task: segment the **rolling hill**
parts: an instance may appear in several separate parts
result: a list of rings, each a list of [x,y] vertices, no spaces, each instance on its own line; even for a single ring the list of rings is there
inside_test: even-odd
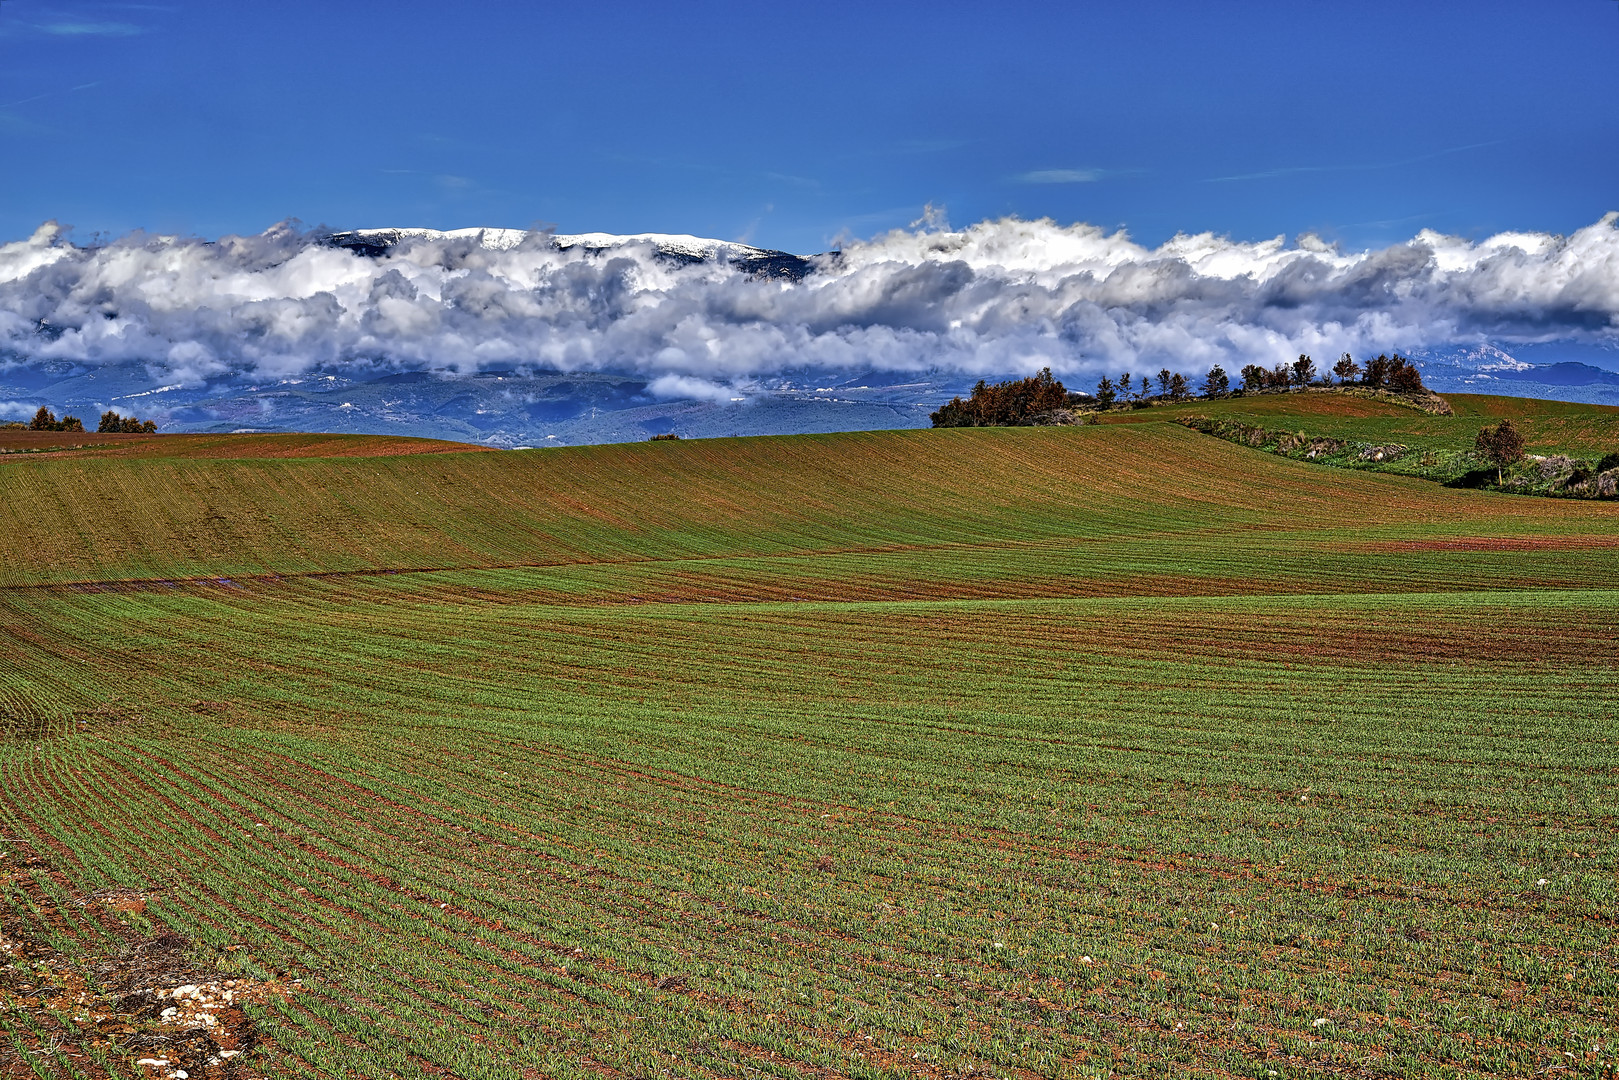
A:
[[[0,455],[0,904],[2,1072],[93,1077],[536,1076],[1024,1077],[1104,1074],[1470,1076],[1611,1070],[1619,945],[1612,933],[1617,693],[1605,675],[1619,626],[1619,504],[1497,495],[1295,462],[1192,433],[1153,409],[1092,427],[879,432],[613,445],[516,452],[303,436],[153,437],[96,450]],[[1329,408],[1300,396],[1216,404],[1267,410],[1270,424],[1423,425],[1416,414]],[[1601,441],[1606,413],[1545,408],[1528,417],[1543,440]],[[1459,401],[1459,425],[1506,406]]]

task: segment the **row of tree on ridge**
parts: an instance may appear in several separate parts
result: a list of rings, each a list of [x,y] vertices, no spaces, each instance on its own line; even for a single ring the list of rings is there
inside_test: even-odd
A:
[[[142,421],[133,416],[124,416],[110,410],[102,414],[96,433],[154,433],[158,430],[156,423],[150,420]],[[26,426],[28,430],[41,431],[83,432],[87,429],[79,418],[71,415],[65,415],[59,419],[48,407],[41,406]],[[24,426],[19,423],[5,426],[18,427]]]
[[[1410,394],[1426,391],[1417,368],[1404,357],[1380,355],[1363,367],[1346,352],[1328,374],[1319,374],[1312,358],[1304,354],[1291,364],[1279,364],[1269,369],[1251,363],[1240,371],[1241,386],[1234,392],[1231,378],[1219,364],[1210,368],[1197,395],[1184,375],[1162,368],[1156,376],[1124,374],[1116,381],[1109,377],[1101,378],[1095,396],[1071,395],[1046,367],[1034,376],[991,385],[982,379],[973,387],[969,399],[955,398],[930,415],[934,427],[1014,426],[1065,421],[1051,418],[1060,410],[1090,405],[1101,411],[1119,406],[1142,407],[1154,401],[1182,401],[1200,397],[1211,400],[1238,392],[1286,391],[1313,387],[1352,386]]]
[[[1092,405],[1103,411],[1123,404],[1135,409],[1152,402],[1190,402],[1193,397],[1218,398],[1234,393],[1227,370],[1215,363],[1205,376],[1199,393],[1193,393],[1184,375],[1166,368],[1158,372],[1154,394],[1154,376],[1133,376],[1127,372],[1116,383],[1110,376],[1097,383],[1094,399],[1072,394],[1045,368],[1027,379],[1012,379],[992,385],[980,379],[968,399],[953,398],[932,415],[933,427],[994,427],[1041,423],[1066,423],[1051,417],[1066,407]],[[1292,363],[1265,368],[1253,363],[1242,369],[1239,392],[1247,393],[1354,385],[1370,390],[1391,390],[1395,393],[1422,393],[1421,372],[1403,356],[1379,356],[1362,366],[1346,352],[1327,374],[1319,374],[1311,356],[1301,356]]]
[[[1425,389],[1418,370],[1406,357],[1380,355],[1363,366],[1345,352],[1329,373],[1319,373],[1311,356],[1302,354],[1291,364],[1279,364],[1269,369],[1256,364],[1248,364],[1240,371],[1241,389],[1246,392],[1354,385],[1370,389],[1410,394],[1422,393]],[[1157,393],[1154,393],[1153,376],[1143,374],[1134,382],[1131,373],[1125,373],[1116,382],[1107,376],[1100,380],[1095,396],[1098,407],[1109,408],[1120,402],[1145,402],[1156,399],[1189,400],[1196,396],[1213,399],[1232,392],[1231,378],[1221,365],[1215,365],[1208,372],[1198,394],[1194,395],[1184,375],[1163,369],[1156,375]]]

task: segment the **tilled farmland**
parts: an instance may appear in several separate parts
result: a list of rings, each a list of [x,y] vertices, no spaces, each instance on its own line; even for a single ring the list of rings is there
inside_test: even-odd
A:
[[[339,460],[18,455],[0,466],[8,515],[0,606],[1,1075],[57,1077],[552,1077],[1612,1076],[1619,961],[1615,929],[1619,507],[1478,493],[1303,465],[1160,425],[1095,429],[925,432]],[[129,505],[121,530],[97,506]]]

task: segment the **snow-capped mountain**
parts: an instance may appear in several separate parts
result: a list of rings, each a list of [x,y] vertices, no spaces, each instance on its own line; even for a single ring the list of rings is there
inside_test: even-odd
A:
[[[1035,356],[1081,392],[1121,366],[1169,367],[1197,382],[1212,360],[1179,360],[1156,349],[1216,343],[1227,371],[1242,367],[1231,326],[1267,326],[1282,318],[1262,295],[1243,299],[1229,266],[1180,249],[1155,254],[1097,232],[1015,220],[961,233],[902,233],[810,257],[686,234],[553,233],[547,230],[383,228],[311,233],[285,228],[215,241],[138,237],[111,247],[68,245],[53,225],[24,243],[0,246],[0,348],[0,420],[25,419],[41,405],[91,419],[107,408],[133,410],[171,430],[282,429],[403,432],[512,446],[608,441],[674,432],[684,435],[757,434],[923,426],[930,412],[977,379],[1027,374]],[[1566,336],[1538,345],[1482,338],[1411,353],[1429,386],[1441,393],[1507,394],[1619,405],[1619,348]],[[1198,289],[1160,303],[1121,301],[1098,282],[1114,272],[1162,282],[1218,278],[1234,307],[1208,324]],[[1356,356],[1404,349],[1422,332],[1406,329],[1355,347]],[[1134,359],[1104,360],[1106,341],[1144,350]]]
[[[683,262],[703,262],[721,260],[755,275],[800,279],[813,270],[815,258],[827,258],[836,256],[807,257],[735,242],[704,238],[686,234],[643,233],[622,235],[606,233],[558,234],[516,229],[479,227],[444,231],[421,228],[375,228],[332,233],[326,242],[373,257],[381,257],[414,241],[469,240],[490,251],[512,250],[531,238],[559,250],[581,249],[601,253],[636,245],[652,245],[660,257]]]
[[[1540,363],[1530,362],[1500,347],[1486,344],[1464,349],[1418,351],[1413,357],[1423,374],[1424,382],[1439,393],[1467,393],[1535,397],[1602,404],[1619,404],[1619,360],[1609,351],[1580,350],[1570,346],[1511,346],[1519,354],[1537,354]]]

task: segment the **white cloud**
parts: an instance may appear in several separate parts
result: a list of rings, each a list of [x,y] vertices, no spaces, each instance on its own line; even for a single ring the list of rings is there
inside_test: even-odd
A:
[[[96,22],[64,20],[50,23],[36,24],[35,28],[48,35],[70,37],[119,37],[136,36],[145,32],[143,28],[129,23],[105,21]]]
[[[1066,184],[1094,182],[1102,178],[1103,172],[1098,169],[1048,169],[1031,171],[1021,174],[1018,178],[1021,182],[1035,184]]]
[[[692,399],[728,402],[736,399],[734,391],[730,388],[705,379],[681,375],[667,374],[657,377],[648,384],[647,391],[659,399]]]
[[[53,223],[0,250],[0,358],[145,361],[160,380],[195,384],[231,371],[263,380],[297,377],[317,367],[367,373],[413,366],[470,371],[508,366],[639,373],[663,395],[730,399],[739,383],[791,370],[949,371],[972,376],[1032,371],[1046,364],[1068,378],[1163,365],[1190,372],[1248,362],[1502,341],[1619,342],[1619,214],[1565,236],[1512,232],[1476,241],[1424,231],[1406,243],[1349,253],[1310,237],[1242,243],[1210,234],[1181,235],[1153,249],[1095,226],[1003,219],[952,231],[936,208],[915,227],[850,245],[800,282],[750,276],[733,262],[665,260],[648,239],[599,250],[558,248],[548,235],[416,235],[379,259],[356,255],[287,226],[216,242],[135,233],[94,249],[74,247]]]

